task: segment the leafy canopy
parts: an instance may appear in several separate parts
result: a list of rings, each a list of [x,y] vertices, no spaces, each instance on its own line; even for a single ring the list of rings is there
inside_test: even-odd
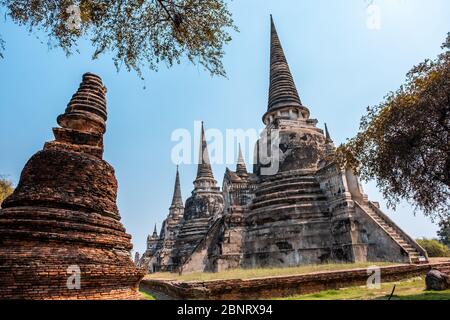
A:
[[[194,64],[200,64],[213,75],[226,76],[222,61],[224,53],[224,45],[231,41],[230,30],[238,30],[235,26],[225,0],[79,0],[63,0],[59,1],[43,0],[0,0],[0,5],[7,9],[6,13],[16,24],[28,26],[30,32],[36,29],[47,33],[49,47],[61,47],[69,56],[76,48],[77,41],[81,38],[88,37],[95,49],[93,59],[107,52],[111,52],[117,70],[122,64],[129,70],[134,70],[142,77],[142,66],[147,66],[152,70],[157,70],[160,63],[164,63],[169,67],[176,63],[180,63],[182,58],[186,57]],[[0,37],[0,50],[4,44]]]
[[[450,32],[443,46],[444,52],[434,60],[426,60],[413,68],[407,75],[407,81],[400,89],[387,95],[384,102],[377,106],[368,108],[368,114],[362,118],[358,134],[346,143],[338,148],[335,157],[341,165],[350,167],[366,181],[374,179],[391,207],[404,198],[431,218],[440,220],[450,217]]]

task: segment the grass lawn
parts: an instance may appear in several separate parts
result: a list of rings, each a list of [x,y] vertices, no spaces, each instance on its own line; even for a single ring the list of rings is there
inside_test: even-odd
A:
[[[146,292],[141,290],[140,292],[142,296],[143,296],[145,300],[156,300],[156,298],[152,295]]]
[[[292,297],[283,298],[283,300],[387,300],[391,293],[395,284],[396,288],[392,300],[450,300],[450,290],[442,291],[425,291],[425,281],[421,278],[414,278],[405,281],[382,284],[380,289],[369,289],[365,286],[345,288],[337,290],[328,290],[313,294],[290,296]]]
[[[270,268],[248,269],[234,269],[225,271],[218,273],[194,273],[182,275],[181,276],[175,273],[155,273],[147,275],[145,279],[175,280],[190,281],[206,281],[232,279],[246,279],[267,277],[296,275],[316,272],[346,270],[360,268],[366,268],[375,265],[381,267],[391,265],[398,265],[398,263],[374,262],[368,263],[333,264],[311,265],[288,268]]]

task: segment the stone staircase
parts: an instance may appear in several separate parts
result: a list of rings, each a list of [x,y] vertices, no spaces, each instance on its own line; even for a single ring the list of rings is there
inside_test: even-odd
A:
[[[378,225],[383,228],[387,234],[393,239],[406,251],[409,256],[411,263],[419,264],[420,263],[427,263],[428,259],[426,251],[403,231],[372,202],[368,202],[367,204],[363,204],[357,203],[359,207],[369,215]]]

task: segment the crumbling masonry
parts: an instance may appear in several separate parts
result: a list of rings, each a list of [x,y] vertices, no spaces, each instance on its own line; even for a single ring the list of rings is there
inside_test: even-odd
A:
[[[116,204],[117,184],[113,167],[103,160],[103,135],[106,130],[106,89],[98,76],[88,73],[83,76],[82,83],[70,101],[65,112],[56,119],[60,127],[53,129],[55,140],[46,143],[43,150],[36,153],[26,164],[14,193],[3,202],[0,212],[0,299],[140,299],[137,287],[144,274],[143,270],[137,269],[131,258],[131,236],[127,234],[120,221],[120,215]]]

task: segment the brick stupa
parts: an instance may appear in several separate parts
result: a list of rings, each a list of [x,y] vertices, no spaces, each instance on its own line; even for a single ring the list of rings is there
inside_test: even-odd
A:
[[[103,151],[103,135],[106,130],[106,90],[100,77],[86,72],[78,90],[73,96],[65,112],[56,119],[61,128],[53,128],[55,140],[46,143],[43,150],[38,152],[29,160],[21,174],[20,181],[14,193],[3,202],[0,212],[0,299],[140,299],[137,286],[144,273],[133,264],[130,254],[132,248],[131,237],[120,222],[120,215],[116,204],[117,184],[113,167],[102,159]]]

